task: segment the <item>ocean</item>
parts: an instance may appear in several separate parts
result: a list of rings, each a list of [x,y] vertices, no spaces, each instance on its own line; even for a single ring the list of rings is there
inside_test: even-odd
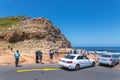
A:
[[[120,47],[74,47],[74,48],[79,50],[84,49],[92,53],[94,52],[98,52],[96,53],[101,55],[102,53],[109,52],[115,53],[119,55],[120,57]]]
[[[84,49],[88,51],[102,51],[115,52],[120,52],[120,47],[73,47],[76,49]]]

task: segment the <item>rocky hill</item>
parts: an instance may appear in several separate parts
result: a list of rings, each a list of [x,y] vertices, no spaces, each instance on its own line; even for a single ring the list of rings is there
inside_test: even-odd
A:
[[[24,17],[20,16],[22,17],[14,17],[14,19],[9,19],[12,20],[17,20],[17,23],[11,23],[11,25],[9,24],[9,26],[5,27],[4,28],[5,23],[4,21],[4,25],[0,25],[0,41],[4,41],[15,46],[16,47],[15,45],[17,45],[17,48],[22,47],[27,48],[31,47],[32,48],[36,48],[36,47],[40,49],[48,50],[52,48],[52,49],[65,48],[70,48],[71,46],[71,44],[61,32],[57,27],[55,27],[51,21],[45,18],[37,18],[29,19],[31,18],[24,16],[26,17],[22,16]],[[8,23],[10,22],[6,22]]]

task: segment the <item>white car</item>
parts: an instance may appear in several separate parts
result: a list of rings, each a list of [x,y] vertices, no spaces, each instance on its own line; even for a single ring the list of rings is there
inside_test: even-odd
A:
[[[99,65],[104,64],[109,65],[114,67],[116,64],[119,64],[119,56],[117,54],[113,53],[105,53],[101,55],[98,62],[99,62]]]
[[[90,59],[86,57],[81,54],[72,54],[65,56],[65,57],[60,59],[59,64],[61,67],[65,67],[69,69],[73,69],[78,70],[81,68],[91,66],[93,66],[94,68],[95,64],[95,60]]]

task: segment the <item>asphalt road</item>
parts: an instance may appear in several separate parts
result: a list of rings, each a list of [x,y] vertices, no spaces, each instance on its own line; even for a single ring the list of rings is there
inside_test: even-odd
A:
[[[59,69],[59,68],[58,64],[33,64],[31,65],[24,65],[20,67],[16,68],[16,67],[13,66],[15,65],[4,66],[0,65],[0,80],[120,80],[120,71],[118,71],[114,70],[110,67],[97,66],[93,68],[92,67],[80,69],[79,71],[74,71],[70,70],[70,71],[66,69]],[[23,72],[16,72],[20,70]]]

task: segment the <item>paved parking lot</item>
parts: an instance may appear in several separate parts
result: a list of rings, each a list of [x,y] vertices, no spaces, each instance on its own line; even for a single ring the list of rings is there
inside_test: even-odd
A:
[[[0,66],[0,80],[120,80],[120,71],[117,71],[111,68],[112,67],[102,66],[97,66],[93,68],[93,67],[84,68],[79,70],[80,71],[76,71],[64,69],[62,68],[61,70],[58,65],[59,64],[34,64],[32,65],[24,65],[20,67],[16,68],[15,69],[14,65],[4,66]],[[18,71],[22,70],[21,71],[21,72]]]

